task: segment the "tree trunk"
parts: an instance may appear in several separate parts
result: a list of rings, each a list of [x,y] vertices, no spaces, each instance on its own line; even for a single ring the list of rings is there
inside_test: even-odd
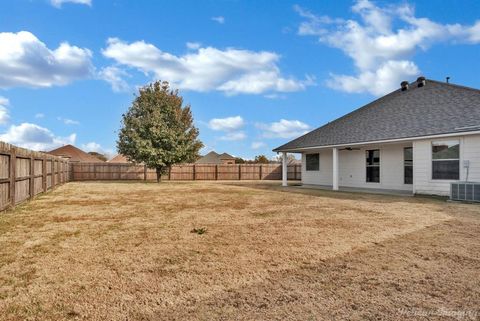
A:
[[[162,168],[156,168],[157,182],[158,183],[162,182],[161,181]]]

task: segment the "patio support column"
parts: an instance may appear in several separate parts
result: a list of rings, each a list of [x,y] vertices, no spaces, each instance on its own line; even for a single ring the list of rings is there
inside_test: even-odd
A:
[[[338,150],[337,148],[333,148],[332,150],[333,156],[333,168],[332,175],[333,173],[332,182],[333,190],[335,190],[335,191],[339,189],[339,174],[338,155]]]
[[[287,186],[287,154],[286,152],[282,152],[282,186]]]

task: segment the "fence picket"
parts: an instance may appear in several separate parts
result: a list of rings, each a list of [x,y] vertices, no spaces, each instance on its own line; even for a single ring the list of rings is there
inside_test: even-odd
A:
[[[68,181],[68,160],[55,156],[33,151],[2,142],[0,142],[0,172],[2,176],[0,180],[0,210],[4,210],[26,200],[31,199],[36,195],[47,191],[48,187],[49,174],[46,162],[50,161],[52,165],[52,171],[50,179],[53,183],[54,172],[53,167],[54,162],[58,162],[61,166],[59,170],[57,167],[58,176],[57,185]]]
[[[168,170],[168,180],[230,180],[281,180],[281,164],[209,164],[182,164],[171,166]],[[70,163],[70,171],[72,179],[76,181],[87,180],[152,180],[156,179],[155,169],[146,168],[144,165],[126,164],[102,163]],[[289,165],[289,179],[293,180],[297,180],[301,179],[301,167],[298,165]],[[100,168],[103,170],[100,175]]]

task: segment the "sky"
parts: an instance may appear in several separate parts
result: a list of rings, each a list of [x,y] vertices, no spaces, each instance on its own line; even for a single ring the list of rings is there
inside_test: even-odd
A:
[[[129,107],[140,87],[156,80],[169,81],[191,107],[204,146],[202,154],[212,150],[250,159],[261,153],[274,158],[272,149],[345,114],[398,88],[403,80],[414,81],[419,76],[442,81],[448,76],[453,83],[480,89],[480,1],[366,1],[255,1],[227,0],[223,1],[71,0],[0,0],[0,140],[31,149],[47,151],[66,144],[73,144],[87,151],[96,151],[112,156],[116,153],[116,141],[122,115]]]

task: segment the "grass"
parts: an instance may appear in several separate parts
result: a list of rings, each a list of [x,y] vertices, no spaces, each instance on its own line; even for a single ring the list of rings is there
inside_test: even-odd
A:
[[[428,314],[424,319],[478,318],[480,298],[480,207],[431,199],[343,193],[316,190],[282,189],[273,184],[245,183],[240,184],[188,182],[168,182],[159,184],[90,182],[68,184],[12,211],[0,214],[0,320],[188,320],[270,319],[287,320],[379,320],[413,319]]]

